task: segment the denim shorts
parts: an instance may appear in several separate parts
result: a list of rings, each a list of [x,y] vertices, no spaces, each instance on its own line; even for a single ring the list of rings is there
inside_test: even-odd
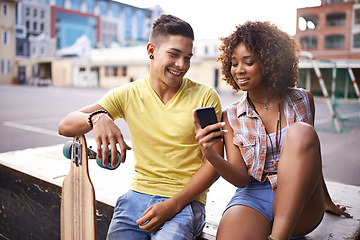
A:
[[[245,188],[238,188],[230,201],[226,207],[225,211],[231,207],[237,205],[242,205],[250,207],[256,210],[266,217],[272,226],[274,221],[273,208],[273,202],[275,195],[276,191],[274,192],[272,191],[272,187],[269,181],[266,181],[262,183],[258,181],[249,181]],[[289,239],[296,239],[301,238],[310,233],[317,228],[321,224],[322,218],[319,223],[312,230],[305,234],[300,236],[294,236]]]
[[[274,220],[273,209],[273,201],[275,194],[272,190],[271,185],[269,181],[262,183],[258,181],[249,181],[245,188],[237,188],[236,192],[226,207],[225,212],[229,208],[235,205],[242,205],[250,207],[256,210],[266,217],[271,224],[272,224]]]
[[[169,198],[158,196],[154,196],[133,191],[129,191],[118,199],[115,207],[113,216],[108,231],[107,240],[119,240],[117,239],[136,240],[142,239],[151,240],[165,240],[172,239],[177,240],[194,239],[200,235],[205,224],[205,205],[197,201],[192,202],[183,208],[183,210],[175,215],[172,219],[168,221],[155,233],[148,233],[141,229],[139,227],[136,223],[137,220],[141,218],[144,211],[151,205],[169,199]]]

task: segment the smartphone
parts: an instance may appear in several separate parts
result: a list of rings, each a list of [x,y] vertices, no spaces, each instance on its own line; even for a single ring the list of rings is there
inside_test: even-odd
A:
[[[196,113],[200,123],[201,127],[201,128],[205,128],[206,126],[218,123],[218,120],[216,115],[215,110],[213,106],[208,106],[210,107],[204,107],[196,109]],[[210,132],[219,131],[220,131],[220,129],[216,129],[214,130]],[[221,138],[221,136],[219,136],[215,138]]]

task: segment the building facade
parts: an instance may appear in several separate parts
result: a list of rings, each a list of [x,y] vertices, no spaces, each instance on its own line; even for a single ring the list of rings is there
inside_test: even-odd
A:
[[[304,51],[310,51],[316,58],[331,59],[360,59],[360,5],[358,0],[322,0],[322,5],[317,7],[301,8],[297,10],[297,28],[295,37],[302,46]]]
[[[150,62],[145,46],[106,48],[92,49],[88,59],[70,58],[54,59],[51,64],[52,78],[52,84],[56,86],[95,87],[111,88],[123,85],[130,82],[135,81],[149,74],[150,66]],[[216,60],[219,53],[218,47],[221,41],[217,40],[198,40],[194,42],[194,56],[191,60],[191,67],[185,76],[191,79],[208,85],[213,87],[220,92],[223,91],[232,91],[232,87],[221,80],[222,76],[220,68],[221,63]]]
[[[2,0],[0,2],[0,84],[11,84],[13,81],[14,72],[15,52],[15,8],[18,1]]]
[[[140,8],[115,1],[109,0],[23,0],[17,5],[16,28],[19,33],[17,36],[17,46],[16,51],[18,56],[26,56],[31,57],[30,41],[29,37],[44,34],[50,36],[50,39],[56,39],[56,49],[61,49],[73,45],[77,39],[85,35],[90,39],[92,48],[103,47],[109,47],[113,44],[123,46],[130,46],[146,42],[148,39],[152,21],[160,15],[163,11],[160,6],[155,6],[151,8]]]
[[[16,31],[16,53],[17,57],[16,66],[16,71],[14,78],[16,83],[20,83],[35,84],[44,82],[48,83],[52,76],[52,70],[51,63],[60,57],[78,57],[82,58],[88,51],[84,55],[83,46],[74,50],[79,41],[90,40],[90,48],[126,47],[146,44],[148,39],[151,28],[151,24],[163,11],[160,6],[156,6],[149,8],[141,8],[110,0],[23,0],[18,3],[16,7],[16,24],[14,24]]]
[[[295,38],[302,46],[302,50],[309,53],[310,58],[304,59],[300,62],[300,85],[310,91],[315,95],[326,95],[325,88],[321,86],[320,81],[324,80],[327,90],[333,97],[348,98],[360,98],[358,89],[360,84],[360,5],[359,0],[322,0],[321,5],[316,7],[303,8],[297,9],[297,26]],[[314,71],[314,61],[311,59],[317,59],[315,64],[320,67],[319,71]]]

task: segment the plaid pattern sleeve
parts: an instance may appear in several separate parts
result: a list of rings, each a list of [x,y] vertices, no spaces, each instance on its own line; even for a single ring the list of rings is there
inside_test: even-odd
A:
[[[227,112],[229,123],[232,128],[234,133],[233,144],[239,147],[244,161],[248,169],[248,175],[259,181],[262,181],[262,177],[265,164],[266,152],[266,134],[265,129],[260,119],[253,109],[248,103],[246,99],[246,95],[244,95],[239,101],[232,104],[227,108]]]

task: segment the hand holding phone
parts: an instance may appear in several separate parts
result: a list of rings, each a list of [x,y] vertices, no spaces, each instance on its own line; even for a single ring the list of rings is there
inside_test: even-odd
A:
[[[216,115],[215,110],[213,106],[208,106],[210,107],[204,107],[196,109],[196,113],[199,120],[199,121],[201,128],[205,128],[206,126],[218,123],[218,120]],[[220,128],[219,128],[212,131],[210,132],[219,131],[220,131]],[[221,136],[219,136],[215,138],[221,138]]]

